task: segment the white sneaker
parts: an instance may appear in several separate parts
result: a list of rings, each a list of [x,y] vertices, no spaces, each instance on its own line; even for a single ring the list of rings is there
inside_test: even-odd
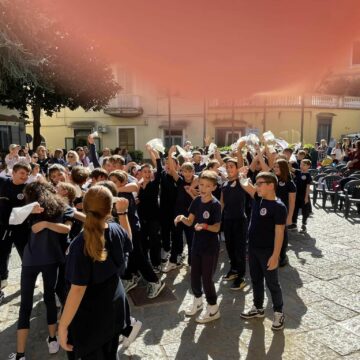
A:
[[[158,282],[150,283],[149,282],[148,293],[148,298],[151,299],[156,298],[164,288],[165,287],[165,283],[163,281],[159,280]]]
[[[58,341],[53,341],[49,342],[49,336],[46,341],[48,346],[49,352],[49,354],[55,354],[59,351],[60,347]]]
[[[131,290],[137,286],[140,279],[138,276],[134,275],[130,280],[126,280],[122,279],[122,281],[124,288],[125,292],[127,293]]]
[[[194,296],[192,305],[187,309],[185,311],[185,315],[187,316],[191,316],[195,315],[198,311],[202,310],[203,306],[203,301],[202,297],[197,298]]]
[[[0,290],[4,289],[8,284],[8,282],[5,278],[5,280],[1,280],[1,283]]]
[[[274,312],[274,319],[272,325],[272,330],[280,330],[284,328],[284,322],[285,318],[283,313],[279,312]]]
[[[18,354],[15,353],[13,353],[9,355],[7,360],[14,360],[16,359],[16,355]],[[19,359],[21,360],[26,360],[25,356],[24,356]]]
[[[169,262],[163,267],[162,271],[165,273],[167,273],[178,268],[179,266],[178,264],[170,262]]]
[[[129,347],[131,343],[135,340],[142,326],[142,322],[138,320],[134,320],[136,321],[132,323],[132,330],[128,337],[125,337],[123,338],[122,347],[125,348]]]
[[[220,314],[219,307],[216,303],[216,305],[207,305],[207,306],[206,310],[201,313],[196,319],[197,322],[200,323],[207,323],[220,318]]]

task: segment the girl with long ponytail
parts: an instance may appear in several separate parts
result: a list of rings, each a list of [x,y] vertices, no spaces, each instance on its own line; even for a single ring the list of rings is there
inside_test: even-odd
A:
[[[87,190],[83,202],[83,208],[86,218],[83,231],[71,243],[67,254],[65,275],[69,290],[63,312],[60,320],[58,332],[61,346],[68,351],[68,359],[97,359],[116,360],[116,356],[120,334],[127,325],[125,315],[127,311],[127,302],[125,296],[125,292],[119,277],[126,267],[128,253],[132,250],[131,231],[127,216],[128,201],[124,199],[116,199],[116,209],[120,224],[110,221],[114,198],[108,188],[96,185]]]

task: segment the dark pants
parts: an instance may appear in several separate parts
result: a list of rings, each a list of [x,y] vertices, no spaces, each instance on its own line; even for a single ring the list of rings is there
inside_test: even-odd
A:
[[[174,238],[171,250],[170,262],[175,263],[177,262],[177,256],[182,254],[184,248],[183,233],[185,233],[185,236],[188,248],[188,264],[191,265],[191,251],[192,243],[194,232],[193,227],[189,227],[182,223],[180,223],[175,227]]]
[[[143,238],[143,247],[147,255],[149,251],[152,265],[155,266],[159,266],[161,263],[161,242],[159,234],[160,228],[160,223],[156,220],[151,220],[147,221],[145,220],[141,222],[141,230]]]
[[[198,298],[202,296],[204,290],[207,302],[210,305],[215,305],[217,302],[217,296],[214,284],[213,277],[215,273],[218,261],[219,251],[218,247],[216,253],[212,254],[200,254],[196,252],[192,254],[191,263],[191,285],[194,296]]]
[[[101,346],[101,347],[94,351],[84,356],[79,357],[73,352],[67,352],[68,359],[71,360],[116,360],[117,358],[117,350],[119,343],[119,335],[115,335],[111,340]]]
[[[171,242],[173,241],[175,232],[174,225],[174,217],[170,217],[162,214],[161,219],[161,237],[162,247],[164,251],[169,252],[171,249]]]
[[[26,246],[28,237],[27,228],[22,226],[21,229],[5,228],[0,229],[0,279],[4,280],[8,278],[8,267],[9,259],[12,249],[12,245],[14,244],[19,254],[20,258],[22,258],[25,246]]]
[[[285,228],[284,233],[284,237],[280,254],[280,261],[285,259],[286,258],[286,254],[288,246],[288,233],[286,227]]]
[[[249,262],[251,281],[252,279],[254,302],[254,306],[258,309],[262,309],[264,300],[264,279],[271,294],[273,305],[274,312],[282,312],[283,304],[282,292],[278,278],[278,268],[272,271],[267,270],[267,263],[272,254],[273,249],[262,249],[249,247]]]
[[[302,211],[302,224],[305,225],[306,225],[310,212],[310,199],[306,205],[305,202],[303,199],[304,198],[296,198],[294,211],[292,220],[293,224],[297,224],[298,215],[300,208]]]
[[[44,289],[44,302],[46,306],[47,314],[47,321],[48,325],[56,324],[57,320],[57,310],[55,300],[55,290],[58,273],[58,264],[49,264],[51,265],[33,266],[23,266],[21,273],[21,299],[18,324],[18,329],[30,329],[30,318],[33,305],[33,297],[36,280],[39,273],[42,273]]]
[[[148,282],[157,282],[158,278],[154,272],[149,260],[144,251],[142,247],[142,240],[141,238],[142,236],[140,231],[133,232],[133,237],[132,241],[133,245],[133,251],[129,255],[128,267],[125,271],[123,278],[129,280],[133,274],[140,272],[143,278]]]
[[[58,270],[58,276],[56,285],[55,292],[59,299],[62,306],[66,305],[65,304],[66,298],[66,293],[65,274],[65,264],[60,264]]]
[[[247,229],[247,219],[235,219],[231,220],[223,220],[226,247],[230,261],[231,270],[237,271],[239,277],[243,278],[245,276],[246,268],[246,251]]]

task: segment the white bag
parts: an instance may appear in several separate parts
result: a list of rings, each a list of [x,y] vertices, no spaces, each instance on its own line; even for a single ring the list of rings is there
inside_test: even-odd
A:
[[[151,148],[155,150],[164,154],[165,152],[165,148],[161,139],[159,138],[155,138],[151,140],[145,145],[147,145],[151,146]]]
[[[39,204],[38,202],[34,202],[21,207],[16,207],[12,209],[12,211],[10,215],[9,222],[10,225],[18,225],[23,223],[31,213],[34,207]]]

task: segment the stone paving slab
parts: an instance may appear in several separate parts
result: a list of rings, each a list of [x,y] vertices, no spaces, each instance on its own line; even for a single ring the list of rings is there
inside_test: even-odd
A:
[[[290,265],[280,270],[280,278],[284,295],[284,309],[286,317],[286,326],[283,332],[276,333],[271,330],[272,310],[268,292],[265,296],[265,318],[246,321],[240,319],[240,312],[252,305],[251,285],[247,274],[248,285],[241,291],[232,291],[229,287],[231,283],[222,282],[220,277],[228,271],[228,265],[225,248],[223,243],[218,270],[215,276],[216,286],[219,296],[221,318],[215,322],[205,325],[197,324],[193,318],[187,318],[184,314],[184,310],[190,303],[192,299],[189,289],[190,285],[190,269],[185,267],[162,276],[168,287],[174,294],[177,300],[169,303],[152,305],[144,307],[132,307],[132,315],[143,322],[143,327],[138,338],[126,351],[120,354],[120,360],[159,359],[182,360],[195,359],[205,360],[244,359],[248,360],[275,359],[304,360],[316,359],[333,360],[337,359],[360,360],[360,221],[347,221],[341,213],[335,214],[331,209],[323,210],[314,206],[314,215],[309,219],[308,234],[303,235],[291,232],[289,236],[289,257]],[[20,298],[19,290],[20,268],[20,261],[14,250],[11,258],[9,285],[6,289],[6,301],[0,308],[0,360],[6,359],[9,353],[15,351],[16,337],[16,327]],[[47,335],[44,304],[42,300],[42,287],[40,283],[35,290],[30,335],[27,352],[27,360],[65,360],[66,356],[63,351],[51,356],[47,352],[45,340]]]

